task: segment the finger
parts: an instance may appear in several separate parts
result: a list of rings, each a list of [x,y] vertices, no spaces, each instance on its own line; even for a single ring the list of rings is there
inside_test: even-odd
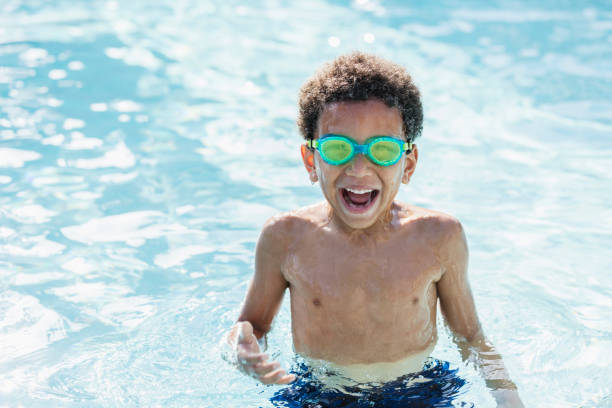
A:
[[[288,384],[292,382],[296,379],[295,375],[289,375],[284,372],[284,371],[282,372],[274,375],[270,378],[266,378],[263,382],[265,384],[279,384],[277,385],[284,384]]]
[[[260,376],[260,381],[265,384],[274,384],[279,382],[283,377],[287,376],[286,372],[281,368],[278,369],[273,371],[263,376]]]
[[[269,356],[267,354],[261,353],[238,352],[238,361],[242,364],[254,365],[264,363],[268,360]]]
[[[294,374],[290,374],[282,377],[275,383],[278,384],[287,384],[291,383],[296,380],[296,376]]]
[[[256,373],[261,376],[265,375],[279,368],[280,368],[280,363],[272,361],[273,362],[267,362],[255,364],[253,367]]]

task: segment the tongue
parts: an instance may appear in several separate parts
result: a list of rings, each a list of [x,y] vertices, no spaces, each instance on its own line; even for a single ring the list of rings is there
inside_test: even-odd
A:
[[[360,194],[352,192],[351,192],[347,190],[347,194],[349,198],[353,203],[362,205],[367,203],[370,198],[371,194],[371,192]]]

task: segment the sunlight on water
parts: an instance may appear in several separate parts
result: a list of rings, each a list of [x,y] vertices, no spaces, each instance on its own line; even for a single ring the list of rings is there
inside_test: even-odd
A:
[[[470,279],[484,330],[502,354],[527,406],[610,406],[612,287],[609,280],[612,214],[612,118],[612,69],[612,9],[608,3],[444,2],[433,4],[369,0],[300,2],[290,5],[270,0],[254,2],[134,1],[65,1],[11,0],[0,4],[0,400],[9,406],[267,406],[277,388],[258,385],[221,361],[219,339],[236,318],[252,271],[254,247],[260,228],[269,216],[322,199],[319,189],[309,184],[299,154],[300,137],[295,124],[297,93],[303,81],[324,61],[355,48],[373,52],[405,65],[421,89],[426,113],[419,165],[411,184],[400,191],[399,199],[454,214],[463,222],[470,245]],[[494,404],[475,368],[464,364],[439,319],[440,338],[433,355],[456,366],[469,384],[459,399],[483,408]],[[293,363],[289,309],[285,301],[270,337],[270,351],[287,367]]]

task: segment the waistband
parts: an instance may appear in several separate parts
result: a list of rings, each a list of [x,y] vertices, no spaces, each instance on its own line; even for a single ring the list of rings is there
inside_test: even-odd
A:
[[[299,356],[301,361],[312,375],[312,377],[323,384],[334,387],[337,386],[351,386],[369,384],[374,384],[378,385],[389,382],[406,375],[421,372],[434,347],[433,345],[426,349],[393,362],[382,362],[367,364],[360,364],[340,365],[328,361],[310,358],[305,356]]]

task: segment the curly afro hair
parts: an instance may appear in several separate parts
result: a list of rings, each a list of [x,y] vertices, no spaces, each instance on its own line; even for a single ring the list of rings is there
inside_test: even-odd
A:
[[[413,82],[411,77],[403,67],[377,56],[360,52],[354,52],[350,54],[341,56],[326,64],[309,79],[301,88],[299,100],[299,114],[297,123],[301,133],[305,139],[315,139],[316,131],[319,117],[328,103],[346,101],[364,101],[370,99],[379,99],[390,107],[398,107],[402,117],[404,134],[407,140],[413,140],[421,134],[423,117],[422,107],[419,90]]]

